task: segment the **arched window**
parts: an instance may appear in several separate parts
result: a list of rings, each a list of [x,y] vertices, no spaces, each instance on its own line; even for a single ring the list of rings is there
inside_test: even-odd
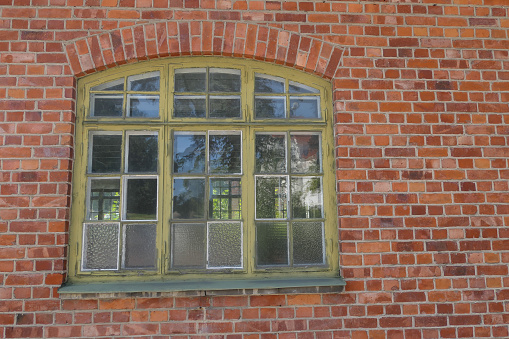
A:
[[[288,68],[252,61],[211,57],[162,59],[124,66],[82,78],[78,84],[78,101],[75,168],[74,172],[71,230],[70,281],[104,281],[161,279],[175,281],[182,279],[240,279],[338,276],[337,227],[330,84],[323,79]]]

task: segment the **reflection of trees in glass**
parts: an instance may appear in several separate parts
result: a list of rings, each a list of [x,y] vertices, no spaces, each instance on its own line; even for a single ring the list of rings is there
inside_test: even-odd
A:
[[[317,177],[313,178],[294,178],[291,179],[291,194],[292,218],[322,218],[321,180]]]
[[[197,72],[175,73],[175,91],[180,93],[185,92],[204,92],[206,89],[206,76],[205,71],[199,71]]]
[[[255,78],[255,93],[284,93],[284,82],[257,76]]]
[[[234,70],[229,70],[232,72],[223,72],[211,71],[209,74],[209,92],[240,92],[241,82],[240,75],[240,71]]]
[[[241,166],[240,162],[241,158],[240,154],[241,150],[241,146],[240,135],[211,135],[209,141],[209,155],[210,171],[213,173],[239,173],[241,170]]]
[[[255,114],[256,118],[285,118],[286,114],[285,109],[285,97],[278,98],[270,97],[272,98],[262,97],[255,97]]]
[[[156,219],[157,203],[157,179],[127,179],[127,188],[126,217],[130,220],[149,220]]]
[[[212,179],[210,185],[211,190],[209,204],[209,214],[212,219],[241,219],[241,182],[237,179]]]
[[[227,98],[215,97],[210,99],[209,104],[210,106],[209,117],[214,118],[236,118],[240,117],[240,98]]]
[[[267,219],[272,219],[276,218],[279,219],[287,217],[287,181],[285,177],[258,177],[256,181],[256,218]]]
[[[134,80],[130,82],[130,87],[131,91],[159,91],[159,76],[147,78],[142,79]]]
[[[261,173],[282,173],[286,172],[285,149],[285,135],[275,135],[257,134],[255,144],[256,172]]]
[[[178,219],[184,219],[203,218],[204,216],[205,179],[175,179],[174,182],[173,209],[173,218]]]
[[[205,135],[176,135],[174,139],[174,173],[203,173],[205,169]]]
[[[154,135],[131,135],[129,138],[129,155],[128,168],[129,172],[157,172],[158,152],[158,138]]]
[[[319,135],[315,134],[305,135],[295,134],[291,136],[291,167],[293,173],[319,173],[321,168],[320,147]]]
[[[93,135],[92,158],[92,173],[106,173],[119,172],[121,165],[122,149],[121,151],[122,141],[122,135],[108,135],[99,134]]]

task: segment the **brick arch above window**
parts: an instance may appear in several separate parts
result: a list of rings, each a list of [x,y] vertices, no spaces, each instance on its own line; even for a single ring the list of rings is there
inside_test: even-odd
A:
[[[128,27],[78,39],[66,45],[66,52],[73,74],[78,77],[120,65],[137,61],[172,56],[200,56],[209,55],[248,58],[284,65],[315,74],[327,79],[333,78],[340,64],[343,49],[326,41],[292,32],[255,23],[211,21],[195,21],[191,22],[175,21],[167,21]]]

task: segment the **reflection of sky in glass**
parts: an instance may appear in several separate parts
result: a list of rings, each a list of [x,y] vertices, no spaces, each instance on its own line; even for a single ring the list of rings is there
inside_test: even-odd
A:
[[[159,98],[131,98],[130,117],[159,117]]]
[[[173,218],[191,219],[192,218],[204,218],[205,188],[205,179],[174,179],[173,196],[174,196],[173,205]]]
[[[174,140],[174,173],[204,173],[205,169],[205,135],[175,135]]]
[[[290,98],[290,116],[293,118],[319,118],[318,102],[317,98]]]

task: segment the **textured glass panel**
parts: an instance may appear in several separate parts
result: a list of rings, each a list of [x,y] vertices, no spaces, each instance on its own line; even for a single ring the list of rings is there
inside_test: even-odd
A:
[[[175,92],[206,92],[206,76],[205,69],[197,69],[193,70],[187,69],[183,69],[175,71]]]
[[[205,173],[205,146],[206,136],[202,134],[175,134],[173,144],[174,148],[173,151],[173,169],[174,173]]]
[[[291,167],[292,173],[321,173],[321,158],[320,135],[316,134],[291,134]]]
[[[157,179],[153,178],[129,178],[127,181],[126,210],[126,218],[129,220],[153,220],[157,219]]]
[[[131,91],[141,91],[139,92],[148,91],[159,91],[160,82],[159,73],[159,72],[142,75],[132,76],[128,78],[129,87]]]
[[[255,75],[255,93],[285,93],[285,83],[284,79],[275,77]]]
[[[242,232],[240,223],[209,223],[208,228],[208,267],[218,268],[225,267],[242,267]]]
[[[240,117],[241,107],[241,102],[240,97],[211,97],[209,102],[210,108],[209,113],[209,117],[214,118],[236,118]]]
[[[256,177],[256,219],[279,219],[287,217],[287,180],[285,176],[279,177]]]
[[[240,92],[241,84],[241,79],[240,70],[226,69],[211,69],[209,75],[209,92]]]
[[[290,118],[297,118],[316,119],[320,117],[319,102],[319,97],[290,97]]]
[[[257,259],[256,261],[258,266],[275,265],[288,265],[288,240],[287,223],[277,222],[264,223],[256,223],[256,245]]]
[[[173,219],[199,219],[205,217],[205,179],[174,179],[173,196]]]
[[[283,97],[255,97],[255,117],[259,119],[262,118],[286,118],[286,99]]]
[[[318,94],[319,90],[309,86],[299,83],[291,81],[289,83],[289,93],[294,94],[298,94],[303,93],[303,94],[307,93],[311,93]]]
[[[98,117],[121,117],[123,110],[123,95],[108,95],[108,96],[96,94],[91,94],[92,105],[92,109],[91,116]]]
[[[90,188],[89,205],[88,218],[91,220],[120,220],[120,179],[91,179]]]
[[[323,231],[323,226],[321,222],[297,222],[292,224],[293,230],[292,229],[293,237],[293,261],[294,265],[317,264],[324,264]]]
[[[205,268],[206,256],[206,224],[172,224],[172,268]]]
[[[131,97],[130,102],[130,112],[129,116],[131,117],[154,118],[159,117],[159,97]]]
[[[241,136],[237,134],[227,134],[225,135],[209,135],[209,164],[211,173],[241,173]]]
[[[191,117],[198,118],[206,116],[206,104],[205,97],[187,97],[189,96],[184,97],[174,96],[174,117]]]
[[[133,269],[154,269],[156,266],[156,224],[129,224],[125,225],[124,234],[124,268]]]
[[[304,218],[309,219],[318,218],[322,218],[322,195],[321,178],[317,177],[291,177],[291,196],[292,218]]]
[[[122,152],[121,148],[122,146],[122,135],[92,134],[92,140],[91,173],[120,173]]]
[[[118,262],[119,226],[116,222],[112,224],[85,224],[83,229],[84,233],[83,254],[83,269],[90,270],[99,270],[104,269],[113,270],[118,269]]]
[[[285,135],[280,135],[256,134],[255,141],[256,172],[261,173],[286,173],[286,150]]]
[[[209,217],[212,219],[241,219],[241,179],[210,179],[209,211]]]
[[[158,156],[158,139],[157,135],[129,135],[128,154],[128,173],[143,172],[157,172]]]
[[[93,91],[123,91],[124,89],[124,79],[119,79],[113,81],[95,86],[90,89]]]

